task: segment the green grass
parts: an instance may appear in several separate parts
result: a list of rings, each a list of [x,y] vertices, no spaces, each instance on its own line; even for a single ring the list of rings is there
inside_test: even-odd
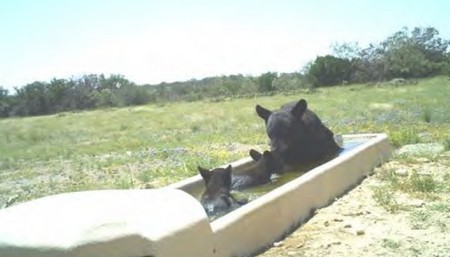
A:
[[[254,106],[258,104],[274,110],[284,103],[303,98],[307,99],[309,106],[337,134],[384,132],[388,134],[394,146],[420,142],[449,142],[450,134],[450,82],[444,77],[437,77],[403,87],[369,87],[365,85],[354,85],[326,88],[319,88],[317,92],[298,91],[294,93],[242,99],[226,98],[219,102],[208,100],[193,102],[185,102],[69,113],[36,117],[0,119],[0,203],[14,195],[19,195],[19,201],[56,193],[88,189],[158,187],[195,175],[197,166],[214,167],[247,156],[249,148],[267,149],[267,139],[263,122],[255,113]],[[425,180],[424,190],[430,187]]]
[[[414,129],[415,128],[406,127],[404,128],[399,128],[398,130],[390,132],[390,139],[392,143],[395,147],[399,147],[403,145],[410,144],[414,144],[420,142],[420,138],[418,134]]]

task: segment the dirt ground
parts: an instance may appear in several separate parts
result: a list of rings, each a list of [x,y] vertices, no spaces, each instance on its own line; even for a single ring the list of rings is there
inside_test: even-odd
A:
[[[450,256],[450,204],[448,191],[444,190],[442,194],[436,193],[426,197],[420,197],[416,194],[405,193],[400,190],[391,192],[380,192],[395,199],[386,205],[395,205],[399,210],[392,212],[383,207],[374,195],[377,188],[385,191],[389,187],[382,187],[386,182],[386,178],[381,175],[386,170],[394,171],[397,176],[410,176],[411,170],[422,172],[431,171],[436,174],[444,174],[444,187],[448,189],[448,179],[450,154],[447,152],[432,160],[425,158],[419,158],[412,164],[405,164],[401,161],[394,160],[375,169],[375,173],[366,179],[359,185],[329,206],[318,210],[312,218],[284,239],[275,243],[271,248],[256,256],[260,257],[291,256],[366,256]]]

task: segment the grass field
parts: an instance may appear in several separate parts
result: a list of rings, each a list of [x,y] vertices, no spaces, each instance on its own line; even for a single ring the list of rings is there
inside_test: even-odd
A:
[[[383,85],[374,86],[354,85],[319,89],[313,93],[305,91],[271,96],[240,99],[225,99],[219,102],[205,101],[188,103],[184,102],[72,113],[64,113],[48,116],[4,119],[0,121],[0,206],[13,196],[19,202],[55,193],[90,189],[121,188],[146,188],[159,187],[182,179],[197,174],[196,166],[201,165],[210,168],[247,156],[249,148],[260,150],[268,148],[263,121],[257,117],[254,108],[256,104],[272,109],[278,108],[281,104],[303,98],[307,100],[310,108],[337,134],[384,132],[388,134],[394,146],[423,142],[440,142],[450,149],[450,80],[444,76],[420,81],[418,84],[401,86]]]

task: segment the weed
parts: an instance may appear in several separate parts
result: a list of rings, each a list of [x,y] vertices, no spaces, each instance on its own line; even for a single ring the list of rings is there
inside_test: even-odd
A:
[[[438,204],[434,204],[429,207],[431,209],[429,210],[440,212],[446,213],[450,212],[450,207],[449,203],[436,203]]]
[[[418,171],[413,171],[411,175],[409,176],[408,183],[406,184],[409,190],[413,192],[421,192],[425,193],[430,192],[435,192],[440,184],[434,179],[432,175],[422,175],[417,172]]]
[[[191,131],[194,133],[196,133],[200,131],[201,127],[201,126],[197,124],[193,124],[191,127]]]
[[[417,246],[413,246],[407,249],[411,252],[411,255],[408,256],[423,256],[423,254],[420,249],[419,250]]]
[[[409,214],[409,221],[412,229],[425,229],[431,226],[438,228],[442,232],[447,232],[449,223],[447,225],[448,220],[441,216],[448,214],[449,206],[445,204],[436,204],[428,207],[414,210]]]
[[[449,224],[446,223],[444,219],[443,220],[437,219],[435,222],[435,224],[438,228],[440,231],[441,232],[447,232],[449,228]]]
[[[133,176],[131,174],[128,176],[121,177],[123,176],[121,176],[116,178],[114,182],[114,185],[119,189],[124,189],[133,188],[135,184]]]
[[[4,142],[7,144],[11,143],[12,141],[11,132],[9,131],[5,131],[3,134],[4,138]]]
[[[144,183],[148,183],[149,182],[153,179],[153,175],[151,171],[145,170],[140,172],[139,172],[137,176],[136,177],[138,180]]]
[[[128,129],[130,127],[126,124],[121,124],[119,128],[120,131],[124,131]]]
[[[373,196],[376,202],[382,207],[386,210],[392,213],[393,213],[397,212],[400,208],[400,206],[397,202],[394,196],[393,192],[386,187],[378,187],[373,189]]]
[[[444,138],[444,144],[443,142],[444,146],[444,150],[446,151],[450,151],[450,136],[449,134],[445,140]]]
[[[414,169],[410,170],[408,176],[401,176],[397,174],[393,169],[388,169],[379,172],[379,176],[382,180],[387,182],[390,189],[393,190],[399,190],[408,193],[413,193],[419,196],[432,199],[434,195],[430,193],[438,192],[443,187],[442,182],[438,181],[432,174],[421,174]]]
[[[398,175],[396,174],[395,169],[382,169],[377,173],[379,178],[384,181],[388,182],[390,186],[394,188],[398,188],[400,183],[400,179]]]
[[[386,238],[382,240],[382,243],[383,247],[392,249],[396,249],[400,248],[401,245],[400,242],[397,242],[391,239],[388,239]]]
[[[427,108],[424,109],[422,113],[422,117],[423,119],[426,123],[430,123],[431,122],[432,114],[431,109],[427,107]]]
[[[426,210],[415,210],[411,212],[409,216],[410,224],[412,229],[424,229],[428,228],[431,224],[429,219],[431,216],[430,212]]]

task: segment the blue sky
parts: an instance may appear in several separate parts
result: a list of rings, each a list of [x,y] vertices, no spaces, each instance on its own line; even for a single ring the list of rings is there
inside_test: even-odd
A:
[[[312,0],[308,1],[294,0],[214,0],[187,0],[183,1],[163,0],[1,0],[0,5],[0,86],[10,89],[36,81],[49,81],[53,78],[67,78],[92,73],[121,74],[138,84],[168,82],[210,76],[234,74],[257,75],[267,71],[284,72],[299,71],[309,61],[320,55],[331,53],[330,45],[335,42],[358,42],[363,47],[372,42],[378,42],[405,26],[409,28],[431,26],[439,30],[441,37],[450,39],[450,1],[442,0],[380,0],[376,1],[358,0]]]

